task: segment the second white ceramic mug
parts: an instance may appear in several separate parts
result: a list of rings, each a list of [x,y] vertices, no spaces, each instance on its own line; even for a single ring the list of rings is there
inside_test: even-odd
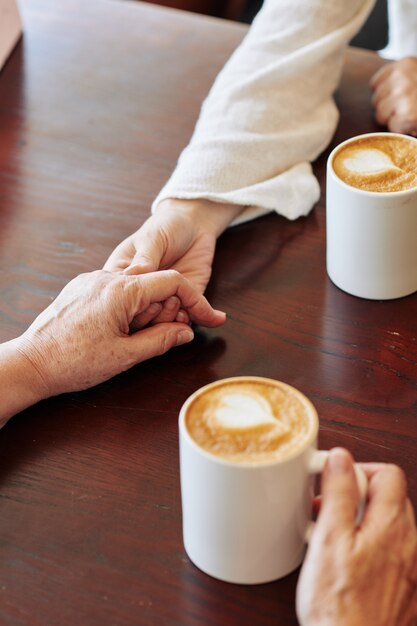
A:
[[[354,137],[336,146],[329,157],[327,167],[326,231],[327,243],[327,271],[333,283],[341,289],[352,295],[370,299],[390,299],[402,297],[417,291],[417,188],[394,192],[378,192],[362,190],[348,185],[337,176],[333,168],[333,157],[344,146],[355,141],[360,137]],[[417,139],[398,135],[404,140],[417,143]],[[383,133],[371,133],[360,138],[385,135]]]

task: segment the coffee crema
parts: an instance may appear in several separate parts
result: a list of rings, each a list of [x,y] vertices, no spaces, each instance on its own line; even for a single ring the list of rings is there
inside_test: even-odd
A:
[[[286,459],[310,441],[316,427],[315,408],[299,391],[284,383],[248,377],[233,379],[209,387],[193,399],[187,409],[185,423],[188,432],[197,445],[206,451],[225,460],[237,463],[252,464],[269,462]]]
[[[333,170],[342,181],[349,185],[362,190],[374,192],[397,192],[417,187],[417,141],[410,138],[384,133],[382,134],[358,138],[340,147],[334,155],[332,162]]]

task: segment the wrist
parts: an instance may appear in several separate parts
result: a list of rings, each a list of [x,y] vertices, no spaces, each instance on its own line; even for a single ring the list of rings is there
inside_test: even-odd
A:
[[[172,198],[168,198],[160,202],[157,207],[157,212],[169,210],[179,211],[190,216],[200,229],[210,233],[217,238],[244,209],[244,206],[224,203],[219,203],[204,199],[195,199],[187,200]]]
[[[26,353],[24,337],[22,336],[0,345],[0,392],[2,400],[0,408],[0,427],[4,425],[8,419],[17,413],[48,396],[47,388],[38,370]]]

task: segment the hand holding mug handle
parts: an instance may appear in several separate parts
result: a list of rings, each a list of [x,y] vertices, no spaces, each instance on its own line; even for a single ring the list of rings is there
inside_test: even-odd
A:
[[[354,470],[356,478],[360,500],[357,513],[356,522],[358,524],[362,517],[366,501],[368,488],[368,481],[364,472],[360,466],[354,463]],[[308,470],[309,474],[318,474],[322,473],[330,453],[330,451],[318,450],[314,450],[312,453],[308,463]],[[315,522],[311,521],[308,525],[305,534],[305,539],[307,543],[309,542],[315,526]]]

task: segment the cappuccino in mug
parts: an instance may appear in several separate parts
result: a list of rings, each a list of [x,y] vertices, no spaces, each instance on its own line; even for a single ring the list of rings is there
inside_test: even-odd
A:
[[[328,158],[327,173],[326,224],[327,270],[330,278],[337,287],[352,295],[377,300],[384,300],[407,296],[417,290],[417,139],[400,134],[388,133],[372,133],[349,139],[334,149]]]
[[[193,399],[188,407],[185,424],[190,435],[197,445],[209,453],[231,462],[249,464],[268,462],[286,459],[302,448],[315,432],[314,408],[303,394],[282,382],[258,378],[237,378],[224,381],[209,386]]]
[[[207,574],[228,582],[243,584],[257,584],[272,581],[284,576],[298,567],[303,558],[311,524],[311,511],[314,475],[322,471],[329,453],[316,449],[318,418],[315,408],[301,392],[282,382],[260,377],[243,376],[216,381],[199,389],[188,398],[181,409],[179,420],[180,470],[184,547],[191,561]],[[366,493],[366,477],[358,475],[358,487],[363,499]]]
[[[408,137],[385,133],[385,134],[365,136],[356,138],[349,142],[345,143],[334,153],[332,163],[334,171],[339,178],[348,185],[367,191],[376,192],[397,192],[417,187],[417,143]]]

